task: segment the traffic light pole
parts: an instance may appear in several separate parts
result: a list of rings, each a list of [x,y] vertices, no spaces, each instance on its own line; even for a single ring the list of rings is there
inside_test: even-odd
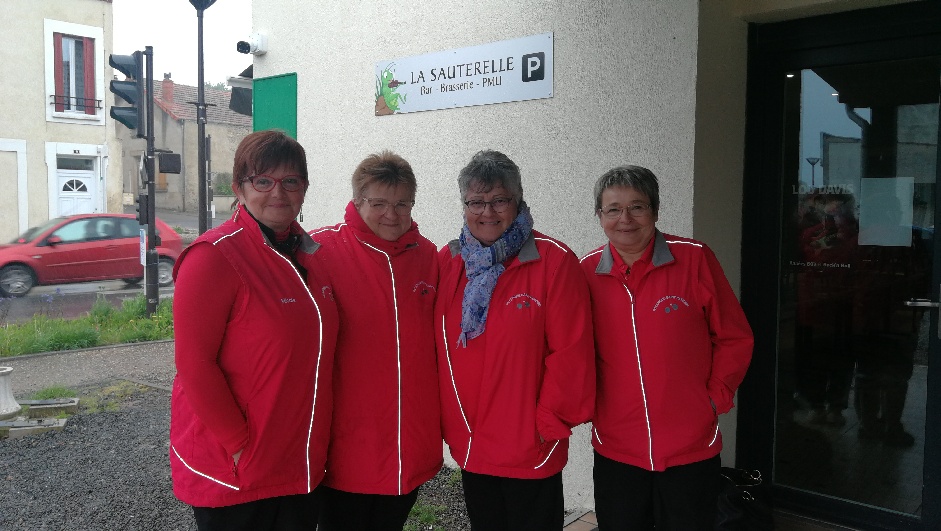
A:
[[[153,95],[153,50],[152,46],[146,46],[143,54],[146,58],[146,161],[145,165],[147,176],[147,224],[145,282],[146,312],[151,316],[155,314],[159,301],[157,254],[156,248],[157,244],[155,206],[155,149]]]
[[[203,51],[203,9],[197,9],[198,27],[198,70],[197,103],[198,147],[198,207],[199,211],[198,222],[198,231],[201,235],[210,228],[208,200],[208,187],[206,165],[206,109],[204,84]]]

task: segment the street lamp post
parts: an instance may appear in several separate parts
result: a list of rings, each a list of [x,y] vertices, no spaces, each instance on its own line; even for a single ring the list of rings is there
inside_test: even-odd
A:
[[[190,0],[191,4],[196,8],[198,21],[198,71],[197,104],[198,150],[198,226],[200,234],[207,232],[209,225],[208,190],[206,163],[206,134],[205,130],[206,122],[206,109],[204,85],[203,50],[203,11],[214,4],[216,0]]]
[[[812,167],[812,187],[816,188],[815,187],[815,165],[820,161],[820,157],[807,157],[806,160]]]

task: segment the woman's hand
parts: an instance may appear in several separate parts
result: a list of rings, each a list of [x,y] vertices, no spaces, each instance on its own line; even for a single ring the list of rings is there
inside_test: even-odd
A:
[[[239,460],[243,450],[239,450],[239,451],[232,455],[233,460],[235,465],[238,465]]]

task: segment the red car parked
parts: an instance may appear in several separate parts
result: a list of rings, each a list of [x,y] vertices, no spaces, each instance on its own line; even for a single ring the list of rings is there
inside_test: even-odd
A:
[[[143,280],[144,269],[140,262],[140,226],[133,214],[81,214],[53,219],[42,225],[28,230],[9,244],[0,245],[0,296],[17,297],[27,294],[35,285],[42,285],[120,279],[133,284]],[[167,224],[157,218],[157,233],[160,238],[157,280],[160,286],[172,285],[172,268],[183,247],[182,238]]]

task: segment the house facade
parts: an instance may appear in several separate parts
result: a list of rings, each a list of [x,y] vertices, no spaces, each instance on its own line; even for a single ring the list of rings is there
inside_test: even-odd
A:
[[[110,0],[53,0],[38,2],[27,0],[9,0],[3,4],[5,20],[17,22],[8,24],[0,40],[0,61],[10,74],[8,81],[0,85],[0,185],[4,191],[0,196],[0,240],[6,241],[30,227],[57,216],[75,213],[116,211],[121,208],[120,161],[111,156],[118,148],[114,132],[114,122],[106,115],[113,99],[106,86],[111,70],[107,63],[112,41],[112,5]]]
[[[941,528],[941,401],[938,314],[940,268],[936,260],[937,158],[941,10],[938,2],[893,0],[590,0],[518,2],[442,0],[429,5],[373,0],[358,3],[267,0],[253,4],[253,32],[267,36],[268,51],[253,58],[255,124],[294,126],[311,164],[311,186],[304,209],[305,227],[336,223],[351,195],[349,176],[366,154],[390,148],[411,162],[419,182],[414,217],[425,235],[442,246],[459,234],[462,218],[456,181],[459,170],[480,148],[502,150],[518,163],[537,229],[565,241],[580,255],[605,241],[593,209],[592,184],[606,169],[629,163],[649,167],[660,177],[661,199],[658,226],[663,232],[700,239],[712,246],[741,299],[756,334],[755,357],[732,412],[720,418],[724,462],[762,471],[777,507],[864,529]],[[552,65],[537,74],[551,80],[543,94],[487,100],[474,93],[495,83],[493,68],[528,81],[523,56],[538,51]],[[567,506],[592,506],[591,451],[586,427],[577,431],[565,478]],[[539,50],[516,49],[512,43],[538,37],[552,40]],[[427,94],[442,99],[412,113]],[[473,53],[489,50],[477,69]]]
[[[181,173],[177,174],[163,172],[157,163],[155,170],[156,203],[158,207],[181,211],[194,212],[198,211],[198,125],[196,118],[197,87],[175,83],[170,74],[166,73],[162,80],[154,79],[154,126],[155,148],[168,150],[181,155]],[[242,138],[251,132],[251,117],[236,113],[229,109],[230,91],[206,88],[204,94],[207,105],[206,135],[208,139],[207,159],[209,163],[209,176],[218,179],[231,174],[235,150]],[[124,191],[132,197],[141,189],[140,168],[141,157],[146,148],[144,139],[132,138],[129,130],[123,129],[117,132],[122,145],[123,163],[128,170],[124,172],[123,183]]]

